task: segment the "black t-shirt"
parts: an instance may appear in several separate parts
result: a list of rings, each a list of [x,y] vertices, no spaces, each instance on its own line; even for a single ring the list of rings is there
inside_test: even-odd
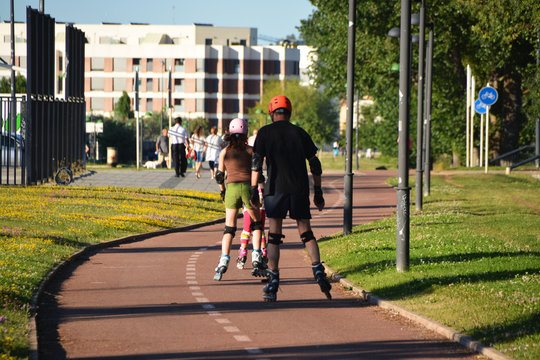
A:
[[[305,193],[309,194],[309,181],[307,172],[306,161],[316,155],[318,149],[307,132],[298,126],[292,124],[288,121],[278,121],[263,127],[258,131],[256,140],[253,148],[255,153],[266,158],[267,170],[267,181],[264,188],[264,195],[272,195],[277,193],[286,194],[298,194]]]

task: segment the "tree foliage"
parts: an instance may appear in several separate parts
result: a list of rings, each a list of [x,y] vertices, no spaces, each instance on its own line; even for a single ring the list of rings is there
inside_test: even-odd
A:
[[[114,112],[120,116],[122,120],[126,120],[132,118],[133,118],[133,113],[131,110],[131,102],[129,96],[126,91],[123,91],[122,95],[117,102],[114,107]]]
[[[492,138],[496,152],[503,152],[518,145],[521,130],[530,128],[531,115],[538,112],[538,81],[534,81],[537,68],[535,64],[535,44],[537,40],[537,30],[540,26],[540,3],[536,0],[493,0],[489,1],[471,0],[428,0],[426,4],[426,21],[434,24],[435,39],[433,69],[432,146],[435,155],[454,152],[465,154],[465,111],[466,65],[470,64],[478,86],[477,91],[489,81],[499,91],[499,102],[491,109],[497,121]],[[357,4],[356,23],[355,90],[359,90],[362,95],[372,95],[376,103],[375,109],[384,119],[377,131],[378,148],[390,154],[397,153],[398,85],[398,72],[391,71],[391,64],[399,62],[399,40],[387,37],[388,30],[400,24],[400,1],[363,0]],[[311,72],[317,85],[323,86],[333,96],[345,98],[347,51],[348,1],[335,0],[310,0],[316,9],[301,25],[299,29],[306,42],[316,48],[317,62],[312,65]],[[413,45],[412,53],[411,112],[410,131],[413,139],[416,131],[416,92],[418,47]],[[413,2],[412,13],[419,13],[419,2]],[[521,135],[522,142],[531,137]],[[417,28],[413,26],[411,32],[416,34]]]
[[[249,110],[250,116],[250,129],[258,128],[270,121],[268,114],[268,105],[272,97],[279,95],[286,95],[290,100],[293,108],[291,120],[308,132],[316,144],[323,144],[333,141],[338,125],[338,120],[337,105],[324,93],[310,86],[301,86],[298,80],[269,80],[264,83],[263,94],[262,99],[253,108]]]
[[[26,93],[26,79],[23,75],[19,74],[17,74],[15,78],[15,89],[17,94],[22,94]],[[11,93],[11,78],[9,77],[2,77],[2,79],[0,79],[0,93]]]

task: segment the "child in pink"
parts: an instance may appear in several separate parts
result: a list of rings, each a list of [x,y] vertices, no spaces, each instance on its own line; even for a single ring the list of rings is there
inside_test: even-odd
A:
[[[251,223],[251,219],[248,213],[246,208],[244,206],[243,211],[243,230],[241,234],[241,247],[240,245],[237,261],[237,269],[243,269],[245,265],[247,258],[247,247],[252,235],[250,228]],[[260,211],[260,215],[262,223],[263,229],[261,237],[261,247],[263,258],[265,262],[267,261],[266,242],[265,234],[264,229],[266,213],[264,207],[262,192],[262,184],[260,184],[258,189],[261,206]]]

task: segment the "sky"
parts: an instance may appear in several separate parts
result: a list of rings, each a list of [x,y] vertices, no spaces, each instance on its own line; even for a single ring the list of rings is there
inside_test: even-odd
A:
[[[258,29],[258,34],[279,39],[293,33],[298,39],[299,33],[296,27],[300,25],[300,20],[305,19],[312,13],[313,8],[309,0],[157,0],[44,0],[45,13],[50,15],[58,22],[68,22],[86,24],[98,24],[102,22],[110,22],[127,24],[131,22],[155,24],[168,24],[185,25],[195,23],[213,24],[214,26],[253,27]],[[26,22],[26,6],[39,9],[39,0],[14,0],[15,6],[15,21]],[[0,0],[0,21],[10,21],[10,0]],[[264,40],[259,40],[259,44],[265,44]]]

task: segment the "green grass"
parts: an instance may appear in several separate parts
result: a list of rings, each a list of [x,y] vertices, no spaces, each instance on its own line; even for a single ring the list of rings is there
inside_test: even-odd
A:
[[[374,159],[359,158],[359,170],[375,170],[376,168],[384,166],[387,169],[397,169],[397,160],[386,156],[380,156]],[[334,170],[338,170],[345,171],[345,156],[338,155],[336,159],[333,158],[333,154],[330,152],[320,152],[319,155],[322,165],[323,171]],[[354,171],[356,168],[356,159],[353,155],[352,162],[352,167]]]
[[[224,216],[223,206],[219,195],[201,192],[151,189],[101,188],[84,188],[51,186],[19,187],[0,186],[0,359],[26,359],[28,355],[28,319],[31,314],[30,301],[40,282],[54,266],[85,246],[133,234],[171,228],[216,219]]]
[[[396,217],[356,227],[351,235],[321,240],[321,255],[328,265],[349,279],[375,294],[436,320],[499,350],[516,359],[540,359],[540,181],[527,176],[457,174],[453,176],[433,176],[431,194],[425,201],[423,212],[410,214],[410,271],[399,274],[395,269],[396,245]],[[415,198],[413,190],[411,199]]]

